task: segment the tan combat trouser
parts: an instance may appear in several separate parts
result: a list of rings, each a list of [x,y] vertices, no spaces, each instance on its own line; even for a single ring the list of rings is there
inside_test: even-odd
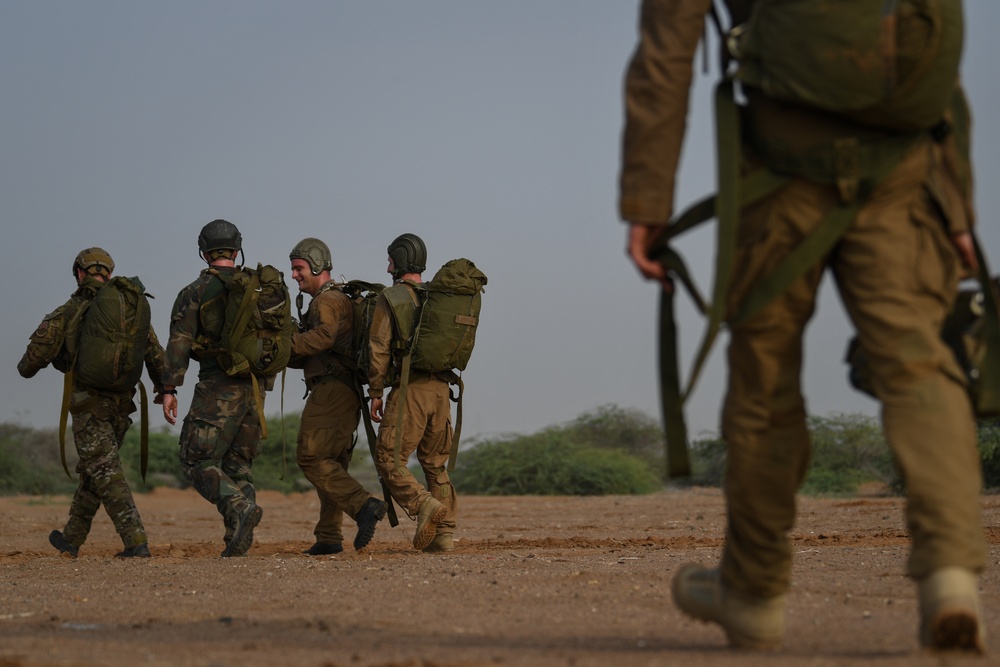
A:
[[[317,543],[342,544],[342,522],[343,512],[355,518],[371,494],[348,473],[354,442],[353,435],[358,425],[360,414],[360,400],[356,391],[346,383],[331,379],[317,384],[312,388],[302,414],[297,451],[297,462],[307,479],[315,486],[320,502],[320,515],[314,531]]]
[[[795,520],[795,495],[807,472],[810,445],[800,384],[803,330],[814,311],[817,291],[825,266],[832,268],[842,300],[870,357],[875,390],[881,401],[885,434],[907,488],[906,520],[913,541],[908,573],[918,580],[940,567],[957,566],[979,572],[986,564],[979,505],[981,479],[973,416],[960,369],[938,333],[956,291],[960,263],[925,187],[932,162],[928,143],[914,148],[879,187],[829,257],[757,314],[733,327],[728,352],[729,384],[723,412],[723,434],[730,448],[725,484],[728,509],[728,532],[720,571],[727,586],[753,596],[770,597],[788,591],[792,561],[787,535]],[[775,266],[810,232],[836,202],[835,189],[796,180],[766,200],[743,212],[734,280],[728,303],[731,313],[752,283]]]
[[[377,457],[376,466],[381,477],[386,481],[394,500],[411,518],[416,516],[420,506],[427,498],[434,497],[448,509],[445,518],[438,526],[437,534],[453,533],[456,526],[457,498],[447,470],[447,463],[453,438],[449,385],[437,377],[410,378],[406,391],[403,428],[400,451],[400,468],[394,467],[394,451],[398,418],[398,388],[393,388],[387,398],[378,434]],[[427,484],[426,489],[419,483],[406,466],[407,460],[415,450]]]

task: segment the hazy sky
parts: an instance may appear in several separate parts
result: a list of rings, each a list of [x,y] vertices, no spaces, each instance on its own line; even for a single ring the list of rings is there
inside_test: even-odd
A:
[[[203,266],[195,245],[200,226],[219,216],[233,221],[242,231],[247,262],[272,263],[288,273],[288,251],[304,236],[319,236],[332,247],[335,275],[385,282],[385,246],[400,232],[417,232],[429,246],[429,273],[452,257],[468,256],[489,276],[475,353],[466,374],[465,434],[530,432],[610,402],[656,415],[655,339],[656,287],[641,282],[623,254],[625,228],[616,218],[622,74],[635,43],[638,3],[607,0],[471,2],[467,0],[265,1],[80,2],[41,0],[0,4],[0,202],[3,224],[0,281],[6,288],[0,332],[4,368],[0,420],[54,427],[58,419],[62,375],[48,368],[29,382],[14,369],[36,324],[74,290],[69,266],[79,249],[98,244],[113,253],[120,275],[139,275],[153,295],[153,327],[165,339],[172,300]],[[1000,4],[993,0],[966,2],[968,33],[964,75],[978,122],[974,136],[981,237],[1000,267],[1000,230],[993,217],[1000,200],[992,179],[1000,167],[1000,131],[990,126],[1000,102],[993,31],[1000,23]],[[810,413],[875,412],[877,404],[849,389],[841,359],[851,331],[828,279],[820,309],[808,333],[805,383]],[[715,69],[697,85],[678,198],[680,206],[714,191],[709,95]],[[688,410],[692,432],[715,431],[724,383],[722,337]],[[696,232],[681,245],[706,292],[713,259],[711,232]],[[701,321],[684,305],[681,356],[689,361],[701,333]],[[286,412],[302,409],[301,373],[292,371],[284,397]],[[191,380],[180,391],[181,410],[186,412],[191,396]],[[278,412],[278,395],[269,395],[268,413]]]

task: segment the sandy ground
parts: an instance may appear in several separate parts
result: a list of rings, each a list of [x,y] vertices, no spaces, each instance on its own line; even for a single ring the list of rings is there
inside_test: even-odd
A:
[[[221,559],[222,525],[214,508],[191,491],[159,489],[137,500],[150,537],[153,559],[121,561],[112,557],[122,546],[103,512],[77,560],[58,555],[47,543],[48,532],[66,521],[67,497],[0,497],[0,667],[51,665],[142,665],[386,667],[678,665],[907,665],[1000,664],[1000,649],[985,658],[931,655],[917,649],[915,589],[903,575],[908,546],[900,499],[869,495],[848,499],[802,499],[794,541],[797,571],[790,596],[785,649],[773,655],[726,650],[721,629],[684,618],[671,604],[668,579],[682,562],[715,562],[722,542],[725,506],[717,489],[670,491],[643,497],[461,497],[457,549],[446,555],[423,554],[411,549],[412,523],[404,517],[396,529],[383,521],[368,549],[324,557],[304,557],[319,504],[312,495],[260,494],[265,514],[247,558]],[[1000,496],[983,496],[991,566],[981,580],[988,632],[1000,643]]]

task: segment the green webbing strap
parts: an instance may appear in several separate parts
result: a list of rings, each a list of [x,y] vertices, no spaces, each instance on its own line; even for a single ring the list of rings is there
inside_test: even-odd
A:
[[[255,374],[251,374],[251,382],[254,398],[255,407],[261,429],[261,438],[265,440],[268,436],[267,424],[264,413],[264,401],[261,395],[257,378]]]
[[[457,404],[457,410],[456,421],[453,434],[453,438],[447,468],[450,471],[454,471],[457,461],[457,457],[462,427],[463,407],[464,382],[460,376],[456,375],[457,379],[458,393],[457,398],[453,399]]]
[[[230,333],[228,349],[233,351],[236,347],[236,342],[242,338],[251,319],[260,297],[261,290],[260,285],[260,278],[257,272],[251,271],[248,285]],[[232,375],[249,368],[249,361],[241,357],[241,361],[232,368],[228,370],[227,374]],[[263,425],[263,413],[260,417]],[[266,437],[266,425],[263,437]]]
[[[398,415],[394,446],[394,469],[398,469],[401,464],[400,460],[401,452],[401,443],[404,421],[406,391],[410,372],[411,355],[408,349],[402,357],[402,364],[400,377],[399,394],[399,398],[397,402],[397,409]]]
[[[64,381],[63,394],[60,411],[59,430],[60,459],[63,467],[68,477],[72,479],[72,476],[69,471],[66,459],[65,444],[65,435],[73,386],[73,365],[71,365],[69,370],[64,375]]]
[[[985,357],[979,368],[976,414],[986,416],[1000,414],[1000,305],[998,301],[1000,297],[992,280],[985,254],[975,234],[971,233],[979,267],[979,280],[983,290],[984,300],[983,325],[984,329],[983,339],[985,346]]]
[[[741,139],[739,113],[733,94],[733,82],[727,79],[720,82],[716,87],[715,96],[717,147],[718,193],[716,199],[717,235],[717,250],[712,300],[709,308],[707,325],[691,373],[690,379],[682,397],[682,402],[691,393],[725,316],[726,297],[731,277],[736,247],[740,202]]]
[[[666,440],[666,451],[667,473],[668,477],[688,477],[691,473],[686,423],[683,408],[684,401],[680,389],[680,375],[677,361],[678,355],[676,326],[674,315],[674,292],[661,291],[660,307],[659,360],[661,401]]]
[[[281,378],[281,391],[279,401],[280,420],[281,428],[282,460],[282,473],[279,479],[284,480],[287,470],[286,441],[283,414],[283,399],[285,387],[287,367],[286,369],[282,369]]]
[[[362,420],[364,424],[370,454],[372,458],[372,462],[378,473],[377,458],[377,438],[371,418],[368,400],[359,381],[355,381],[354,387],[361,401]],[[383,494],[383,499],[387,505],[387,513],[391,527],[396,527],[399,523],[388,484],[382,477],[378,475]]]
[[[149,456],[148,445],[149,437],[149,421],[147,392],[145,387],[141,380],[138,382],[140,398],[140,413],[141,417],[140,428],[140,471],[143,482],[145,482]]]

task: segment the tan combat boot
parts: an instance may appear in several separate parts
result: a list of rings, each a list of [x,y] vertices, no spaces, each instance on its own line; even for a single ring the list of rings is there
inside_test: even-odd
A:
[[[416,549],[421,550],[428,546],[434,539],[437,530],[437,526],[444,518],[448,509],[441,503],[432,497],[428,497],[421,505],[418,511],[416,531],[413,540],[413,544]]]
[[[978,577],[971,571],[958,567],[946,567],[937,570],[917,585],[921,613],[920,642],[925,648],[942,651],[951,650],[985,653],[985,640],[978,594]]]
[[[423,550],[426,553],[433,553],[450,552],[454,550],[454,542],[452,533],[439,533],[434,538]]]
[[[718,569],[709,569],[696,564],[688,564],[681,567],[672,580],[672,591],[675,604],[684,613],[697,620],[716,623],[723,628],[732,647],[749,649],[772,650],[780,648],[783,636],[786,599],[784,595],[768,599],[751,599],[726,590],[721,581]]]

